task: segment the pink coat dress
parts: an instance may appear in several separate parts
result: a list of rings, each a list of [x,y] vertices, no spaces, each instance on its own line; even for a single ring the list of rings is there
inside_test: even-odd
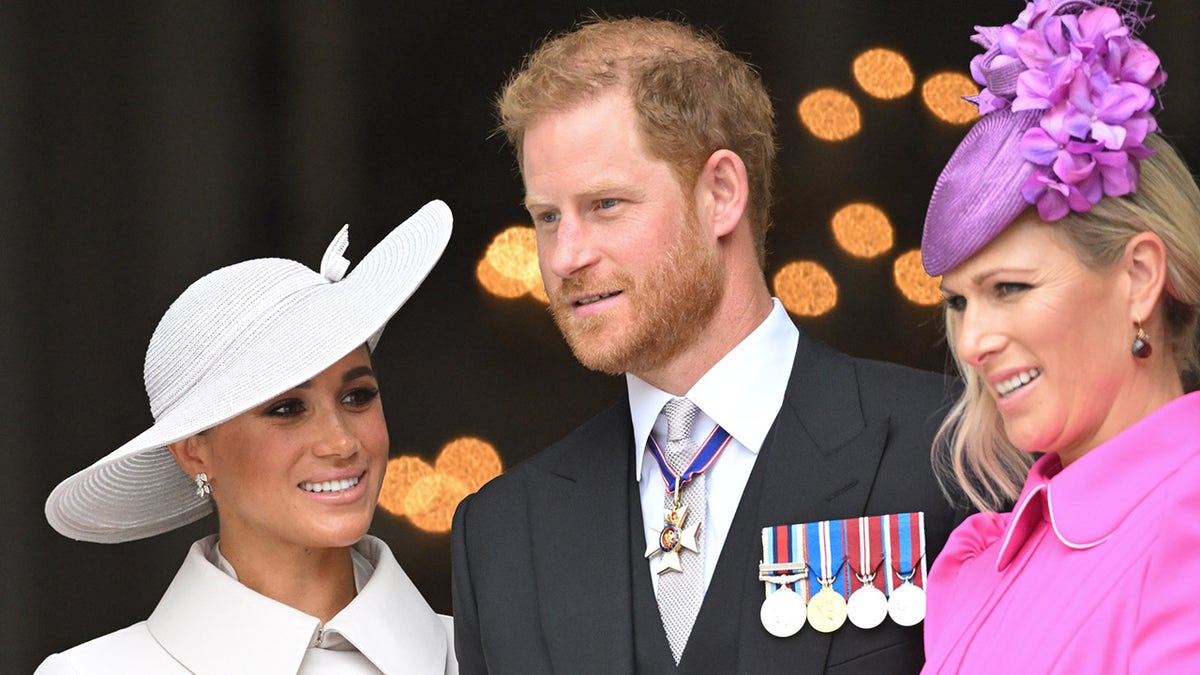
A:
[[[925,642],[928,673],[1200,673],[1200,395],[1199,391],[1174,400],[1063,469],[1056,455],[1045,455],[1035,463],[1012,513],[973,515],[954,531],[929,573]]]

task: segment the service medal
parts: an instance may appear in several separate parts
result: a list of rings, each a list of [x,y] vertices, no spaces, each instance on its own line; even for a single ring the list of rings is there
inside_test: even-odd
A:
[[[888,600],[888,614],[895,623],[902,626],[913,626],[924,620],[926,609],[925,591],[923,587],[926,579],[924,518],[922,512],[886,516],[889,558],[888,565],[895,577],[888,576],[889,595]]]
[[[810,565],[815,562],[815,569],[810,569],[809,579],[811,595],[807,607],[807,620],[815,629],[824,633],[834,632],[846,622],[846,596],[848,584],[846,565],[843,521],[821,521],[805,525]]]
[[[910,582],[905,582],[893,590],[887,602],[887,613],[896,624],[903,626],[913,626],[920,622],[924,619],[926,610],[926,598],[924,590]]]
[[[848,620],[854,625],[863,629],[871,629],[880,625],[888,617],[888,601],[884,593],[870,583],[866,583],[852,593],[847,603],[846,611]]]
[[[759,580],[764,583],[766,597],[760,608],[760,621],[769,634],[780,638],[790,637],[800,631],[806,621],[805,595],[807,591],[807,565],[804,561],[804,539],[801,525],[781,525],[762,528],[763,559],[759,566]]]
[[[817,630],[824,633],[829,633],[837,630],[845,623],[847,616],[847,604],[842,595],[826,585],[810,601],[807,606],[807,614],[808,622]]]
[[[765,629],[775,637],[784,638],[794,635],[804,626],[806,618],[806,606],[803,598],[789,587],[784,586],[770,594],[762,604],[760,611],[760,619]]]

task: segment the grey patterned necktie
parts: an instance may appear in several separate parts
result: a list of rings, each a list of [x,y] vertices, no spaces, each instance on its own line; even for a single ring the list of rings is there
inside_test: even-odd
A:
[[[679,663],[703,599],[704,589],[704,560],[703,555],[704,527],[699,527],[697,537],[699,552],[683,549],[679,551],[683,572],[667,571],[659,576],[657,599],[663,624],[676,664]],[[662,414],[667,420],[668,438],[664,453],[668,462],[678,476],[684,471],[697,449],[691,438],[692,425],[699,411],[693,403],[685,398],[673,398],[664,406]],[[699,473],[680,488],[681,504],[687,508],[685,525],[689,527],[702,525],[706,512],[705,476]],[[667,510],[674,508],[674,498],[667,494],[664,505]]]

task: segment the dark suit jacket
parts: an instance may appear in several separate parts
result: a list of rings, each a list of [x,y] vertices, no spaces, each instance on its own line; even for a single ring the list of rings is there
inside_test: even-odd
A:
[[[693,673],[916,673],[922,662],[921,625],[904,629],[889,621],[870,631],[847,625],[832,634],[822,634],[807,626],[791,638],[774,638],[761,626],[758,611],[765,594],[758,576],[763,526],[924,510],[928,557],[939,551],[958,518],[945,502],[930,468],[930,441],[957,386],[944,377],[891,364],[855,359],[829,348],[802,332],[783,405],[759,455],[737,510],[678,671]],[[462,673],[626,673],[674,670],[644,559],[645,541],[634,483],[632,426],[627,400],[623,399],[541,453],[507,472],[461,503],[453,520],[452,553],[456,650]]]

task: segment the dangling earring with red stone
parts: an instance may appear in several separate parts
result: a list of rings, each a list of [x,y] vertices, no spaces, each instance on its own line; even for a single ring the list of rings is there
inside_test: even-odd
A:
[[[1146,359],[1151,355],[1152,349],[1148,336],[1143,329],[1139,321],[1135,320],[1137,331],[1131,350],[1134,356],[1140,359]]]

